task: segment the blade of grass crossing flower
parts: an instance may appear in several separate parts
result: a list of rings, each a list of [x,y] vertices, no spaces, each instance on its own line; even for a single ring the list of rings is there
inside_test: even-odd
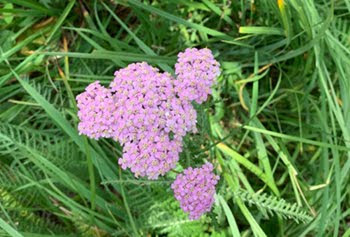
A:
[[[228,221],[230,226],[232,236],[235,237],[240,237],[241,235],[234,217],[227,203],[221,195],[217,195],[219,202],[223,208]]]

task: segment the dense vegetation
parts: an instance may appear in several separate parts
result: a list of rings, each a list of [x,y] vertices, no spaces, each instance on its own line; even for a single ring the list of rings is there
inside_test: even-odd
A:
[[[350,0],[278,0],[274,1],[186,0],[143,1],[133,0],[90,1],[74,0],[0,0],[0,234],[4,236],[350,236],[350,200],[349,196],[350,140]],[[137,179],[128,171],[121,170],[117,161],[122,151],[119,144],[110,139],[95,141],[79,135],[76,127],[78,122],[75,96],[83,91],[86,86],[96,80],[107,86],[113,79],[114,71],[133,62],[145,61],[173,74],[177,53],[189,47],[210,48],[221,65],[222,72],[209,100],[201,105],[194,104],[198,114],[198,134],[187,134],[177,171],[190,166],[196,167],[208,160],[215,165],[215,171],[221,178],[216,190],[216,201],[212,211],[197,221],[190,221],[174,198],[170,185],[177,173],[173,172],[157,180]]]

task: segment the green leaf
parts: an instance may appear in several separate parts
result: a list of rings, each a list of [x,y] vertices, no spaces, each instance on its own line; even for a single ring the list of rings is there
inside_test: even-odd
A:
[[[6,12],[4,12],[3,17],[4,15],[4,19],[7,24],[11,24],[13,20],[14,16],[10,13]],[[4,9],[13,9],[13,4],[11,3],[6,3],[3,8]]]
[[[30,0],[0,0],[0,2],[11,3],[24,7],[26,7],[30,8],[34,10],[37,10],[46,14],[53,15],[54,15],[58,12],[57,11],[50,9],[49,9],[36,1]]]
[[[228,221],[231,229],[231,232],[233,237],[239,237],[241,236],[236,222],[234,217],[228,205],[224,199],[221,195],[217,195],[219,201],[223,208]]]
[[[270,180],[263,171],[257,166],[241,155],[226,145],[222,143],[220,143],[216,145],[217,148],[226,155],[235,160],[253,173],[262,180],[265,184],[269,186],[274,193],[277,194],[279,193],[277,188],[271,179]]]
[[[131,5],[135,7],[143,9],[153,14],[156,14],[169,20],[186,26],[197,30],[201,32],[206,34],[224,39],[233,40],[233,37],[219,31],[197,24],[191,22],[183,19],[179,17],[173,15],[167,12],[162,10],[143,3],[137,0],[127,0],[126,2]],[[115,0],[115,2],[118,2],[125,5],[125,1]]]
[[[49,43],[54,35],[61,26],[68,15],[73,7],[75,3],[75,0],[70,0],[70,1],[66,7],[63,11],[62,13],[53,27],[53,28],[49,36],[46,40],[46,44]]]
[[[23,235],[21,234],[16,230],[8,224],[1,218],[0,219],[0,227],[12,237],[23,237]]]
[[[239,29],[239,33],[244,34],[262,35],[284,35],[283,29],[271,27],[253,26],[241,26]]]
[[[49,56],[65,56],[78,58],[99,59],[109,59],[107,60],[117,59],[128,62],[143,61],[149,62],[152,63],[175,63],[176,59],[171,57],[159,56],[154,56],[142,54],[130,53],[126,52],[106,51],[98,51],[98,50],[91,53],[70,52],[64,53],[66,52],[44,52],[40,53]]]

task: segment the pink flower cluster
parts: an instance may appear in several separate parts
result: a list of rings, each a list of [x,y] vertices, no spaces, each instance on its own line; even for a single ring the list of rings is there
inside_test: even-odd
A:
[[[177,79],[175,83],[176,90],[179,96],[187,99],[191,101],[195,101],[200,104],[205,101],[206,101],[208,96],[211,92],[211,87],[220,73],[219,63],[215,60],[210,49],[205,48],[203,49],[189,48],[184,51],[178,54],[178,60],[175,66],[175,72],[177,76]]]
[[[113,138],[123,146],[123,154],[118,162],[124,170],[128,168],[137,176],[146,177],[150,179],[155,179],[173,169],[179,159],[179,154],[182,150],[183,137],[189,132],[197,133],[196,124],[197,114],[191,102],[203,103],[211,92],[211,87],[220,73],[219,64],[214,58],[209,49],[188,49],[178,55],[178,61],[175,66],[176,79],[166,72],[162,73],[157,69],[144,62],[131,64],[126,67],[115,72],[115,77],[108,88],[101,86],[98,81],[89,85],[84,92],[77,96],[78,116],[80,120],[78,127],[79,133],[95,139],[104,138]],[[178,175],[172,187],[184,211],[189,212],[191,219],[196,219],[205,212],[210,210],[213,203],[213,197],[218,177],[212,173],[213,167],[209,162],[201,168],[197,169],[187,168],[183,174]]]
[[[157,68],[152,67],[146,63],[131,64],[125,68],[115,72],[115,79],[110,85],[112,93],[116,94],[116,112],[115,137],[124,147],[124,152],[123,157],[119,159],[119,163],[123,169],[130,168],[133,173],[137,176],[147,176],[151,179],[157,179],[159,175],[163,175],[175,166],[179,158],[179,154],[182,150],[182,138],[188,132],[196,132],[196,112],[190,102],[186,100],[182,100],[176,96],[173,84],[174,80],[169,73],[160,73]],[[170,133],[173,135],[170,139]]]
[[[186,212],[189,213],[189,218],[193,220],[198,218],[204,213],[210,211],[211,208],[214,202],[215,186],[219,180],[219,176],[213,174],[213,165],[210,163],[206,163],[200,168],[193,168],[191,167],[184,170],[184,174],[179,174],[176,178],[171,187],[174,191],[175,197],[180,203],[181,208]]]
[[[107,138],[112,137],[114,132],[112,128],[115,122],[113,114],[115,110],[114,102],[114,98],[111,93],[110,90],[100,85],[98,80],[87,87],[83,93],[77,96],[78,116],[80,120],[78,128],[80,134],[84,134],[91,138],[98,139],[102,137]]]

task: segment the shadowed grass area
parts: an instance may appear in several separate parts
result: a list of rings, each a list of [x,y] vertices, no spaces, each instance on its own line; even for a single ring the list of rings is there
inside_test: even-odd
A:
[[[350,214],[349,183],[350,151],[350,0],[290,0],[267,1],[187,0],[144,1],[134,0],[91,1],[21,0],[0,0],[0,230],[0,234],[6,236],[286,236],[350,236],[349,218]],[[122,154],[121,146],[110,139],[95,141],[79,135],[77,129],[78,118],[75,97],[89,84],[96,80],[107,86],[113,79],[114,71],[133,62],[145,61],[173,74],[177,54],[189,47],[210,48],[221,65],[222,72],[208,101],[201,105],[194,104],[198,114],[198,134],[187,134],[180,161],[175,171],[157,180],[136,179],[131,172],[120,169],[117,160]],[[221,178],[217,188],[216,201],[211,212],[196,221],[190,221],[174,198],[170,185],[177,172],[189,166],[198,167],[206,161],[211,161]]]

